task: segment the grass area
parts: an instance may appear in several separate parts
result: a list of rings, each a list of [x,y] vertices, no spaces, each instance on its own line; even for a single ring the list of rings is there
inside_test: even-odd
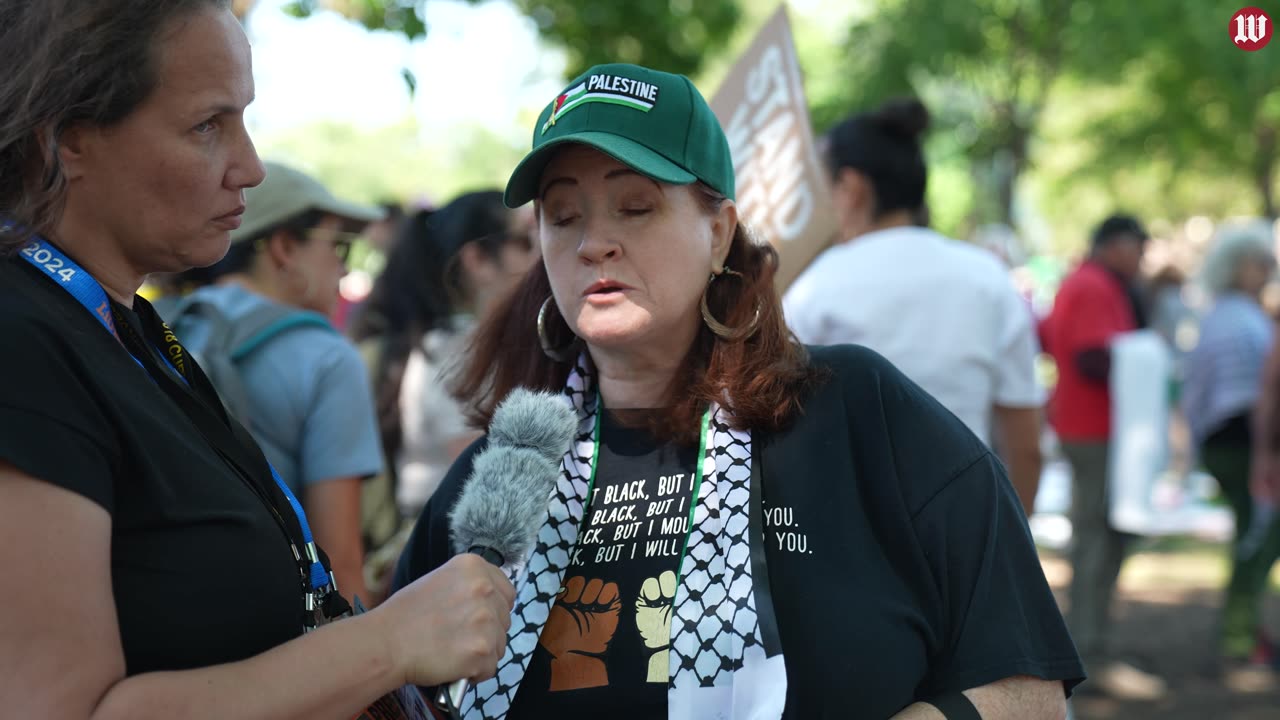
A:
[[[1126,562],[1121,581],[1125,586],[1135,590],[1218,588],[1226,585],[1230,571],[1229,551],[1225,545],[1184,537],[1163,537],[1138,540],[1134,545],[1131,556]],[[1273,592],[1280,593],[1280,562],[1271,569],[1270,586]],[[1041,548],[1042,557],[1065,563],[1067,559],[1065,553]]]

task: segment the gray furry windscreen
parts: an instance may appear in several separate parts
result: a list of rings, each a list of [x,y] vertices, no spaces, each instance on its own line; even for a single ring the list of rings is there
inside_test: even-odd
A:
[[[508,565],[522,560],[527,556],[545,515],[548,499],[560,474],[562,457],[569,450],[577,425],[576,414],[562,396],[516,389],[498,406],[490,426],[488,447],[476,456],[472,472],[450,516],[454,549],[460,553],[477,546],[495,549]]]

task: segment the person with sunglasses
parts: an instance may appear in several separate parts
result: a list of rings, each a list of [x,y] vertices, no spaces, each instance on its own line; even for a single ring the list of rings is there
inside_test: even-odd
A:
[[[231,246],[225,258],[211,267],[192,269],[181,276],[178,285],[198,288],[187,296],[157,307],[208,372],[230,412],[246,425],[311,519],[316,539],[330,556],[338,585],[346,596],[358,595],[366,604],[372,599],[364,581],[361,500],[362,481],[382,471],[382,453],[372,394],[364,364],[356,348],[330,325],[350,244],[364,226],[380,218],[381,211],[339,199],[315,179],[287,165],[267,161],[264,181],[245,192],[245,210],[240,227],[231,233]]]

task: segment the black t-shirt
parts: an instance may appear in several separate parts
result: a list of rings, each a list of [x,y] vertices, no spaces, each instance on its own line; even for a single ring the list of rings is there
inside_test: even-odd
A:
[[[965,425],[878,354],[859,346],[810,347],[811,363],[827,377],[803,402],[803,409],[787,428],[777,433],[753,432],[753,461],[762,464],[765,546],[771,593],[787,671],[786,718],[888,718],[912,703],[1022,675],[1063,681],[1070,690],[1085,674],[1043,573],[1023,511],[1002,465]],[[450,557],[447,516],[484,441],[480,441],[459,459],[425,508],[397,570],[398,586],[430,571]]]
[[[558,596],[508,718],[605,717],[624,719],[663,717],[666,709],[670,626],[678,567],[687,532],[698,447],[656,444],[642,426],[642,412],[631,411],[625,425],[607,411],[601,418],[599,456],[586,520]]]
[[[200,667],[245,659],[301,635],[304,596],[298,572],[286,535],[256,490],[218,454],[262,458],[256,446],[213,448],[188,415],[83,306],[43,275],[20,259],[0,259],[0,333],[6,348],[0,355],[0,458],[26,474],[84,496],[111,513],[112,587],[128,674]],[[125,322],[138,323],[137,316],[117,306]]]

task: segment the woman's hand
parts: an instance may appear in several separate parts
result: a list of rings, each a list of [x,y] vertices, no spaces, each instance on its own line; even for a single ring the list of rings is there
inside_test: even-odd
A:
[[[378,617],[380,630],[387,643],[394,667],[404,675],[404,682],[425,686],[435,686],[463,678],[476,682],[492,677],[504,652],[515,590],[502,571],[476,555],[464,554],[452,558],[449,562],[394,594],[369,615]]]

